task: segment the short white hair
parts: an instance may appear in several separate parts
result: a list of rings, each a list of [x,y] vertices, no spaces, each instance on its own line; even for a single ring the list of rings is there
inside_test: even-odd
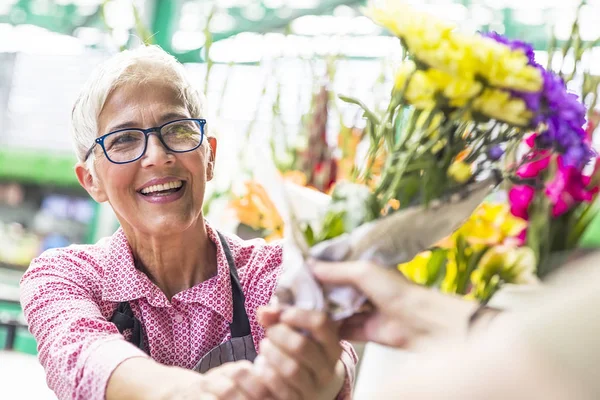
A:
[[[98,118],[110,93],[122,84],[129,83],[143,83],[148,80],[159,76],[164,79],[169,79],[179,93],[192,118],[203,118],[205,111],[205,98],[191,83],[183,66],[174,57],[155,45],[150,45],[120,52],[96,67],[82,89],[73,107],[71,122],[71,132],[77,157],[82,162],[86,161],[85,157],[98,135]],[[92,153],[87,161],[88,169],[94,173]]]

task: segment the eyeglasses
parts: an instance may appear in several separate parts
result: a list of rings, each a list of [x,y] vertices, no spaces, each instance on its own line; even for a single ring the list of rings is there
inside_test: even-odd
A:
[[[156,133],[158,138],[166,149],[175,153],[183,153],[195,150],[202,145],[204,134],[204,127],[206,123],[206,119],[178,119],[180,120],[171,121],[161,126],[147,129],[126,128],[111,132],[95,139],[95,143],[91,146],[86,155],[85,160],[89,158],[94,148],[97,144],[101,146],[108,160],[116,164],[124,164],[136,161],[142,157],[146,151],[149,137],[152,133]]]

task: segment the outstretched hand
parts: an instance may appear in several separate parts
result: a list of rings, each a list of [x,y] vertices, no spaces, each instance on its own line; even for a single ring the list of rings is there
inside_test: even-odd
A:
[[[266,338],[260,343],[260,354],[256,360],[255,365],[266,384],[277,399],[305,399],[334,398],[341,388],[345,371],[343,366],[339,360],[342,350],[338,333],[338,326],[332,322],[324,312],[311,311],[294,308],[283,309],[267,306],[259,309],[259,320],[266,330]]]

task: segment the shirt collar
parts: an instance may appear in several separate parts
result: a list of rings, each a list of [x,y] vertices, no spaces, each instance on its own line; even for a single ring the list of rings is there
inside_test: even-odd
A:
[[[168,302],[166,297],[154,283],[143,273],[136,268],[130,246],[126,236],[121,227],[112,236],[108,242],[105,255],[106,259],[102,288],[102,299],[107,301],[120,302],[129,301],[141,298],[147,298],[150,303],[155,306],[165,306]]]
[[[149,304],[155,307],[164,307],[169,306],[169,301],[161,290],[142,272],[135,267],[133,256],[126,235],[120,227],[108,241],[108,246],[106,250],[106,259],[102,289],[102,299],[106,301],[119,302],[130,301],[145,297]],[[185,303],[200,303],[218,313],[228,322],[232,321],[233,310],[231,280],[228,262],[222,245],[216,230],[205,222],[209,239],[215,244],[217,252],[217,274],[211,278],[175,295],[173,298]],[[234,244],[231,238],[225,236],[232,253]]]

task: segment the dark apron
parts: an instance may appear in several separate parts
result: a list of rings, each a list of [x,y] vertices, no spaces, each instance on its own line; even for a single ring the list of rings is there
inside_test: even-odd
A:
[[[244,360],[254,361],[257,355],[251,334],[250,325],[244,304],[245,300],[230,249],[223,235],[217,232],[228,262],[232,288],[233,312],[233,320],[230,325],[231,339],[215,347],[202,357],[193,370],[204,373],[213,368],[229,362]],[[120,302],[110,320],[114,324],[122,335],[128,329],[133,330],[129,341],[145,352],[148,352],[144,339],[142,324],[133,314],[129,302]]]

